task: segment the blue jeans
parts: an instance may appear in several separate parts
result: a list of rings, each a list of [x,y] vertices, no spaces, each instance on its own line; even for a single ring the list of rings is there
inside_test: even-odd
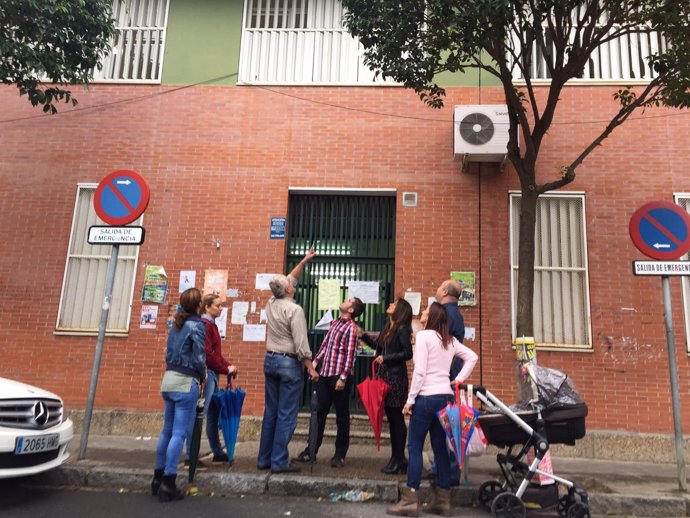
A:
[[[288,445],[296,428],[299,404],[303,383],[303,364],[295,358],[267,353],[264,363],[265,385],[265,408],[263,417],[257,466],[263,468],[281,469],[287,466],[289,461]]]
[[[451,449],[447,448],[447,453],[449,457],[450,463],[450,476],[451,484],[455,483],[459,484],[461,472],[458,463],[456,454]],[[437,472],[435,459],[430,466],[429,472],[435,475]]]
[[[446,446],[446,436],[436,414],[440,410],[445,407],[450,397],[449,395],[434,395],[430,396],[417,396],[410,419],[408,435],[408,459],[407,486],[416,489],[420,487],[423,464],[423,458],[422,454],[424,443],[427,433],[430,433],[430,440],[436,461],[438,474],[437,479],[437,486],[443,489],[450,489],[450,469],[449,458]]]
[[[177,467],[187,435],[194,423],[196,405],[199,395],[199,384],[193,380],[189,392],[162,392],[164,403],[164,423],[156,450],[156,469],[164,468],[164,475],[172,475],[177,473]]]

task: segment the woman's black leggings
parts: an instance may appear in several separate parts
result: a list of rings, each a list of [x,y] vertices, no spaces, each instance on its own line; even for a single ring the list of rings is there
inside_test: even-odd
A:
[[[391,441],[392,457],[395,458],[401,465],[405,460],[405,446],[407,438],[407,429],[403,414],[402,413],[402,407],[390,407],[386,406],[385,411],[389,424]]]

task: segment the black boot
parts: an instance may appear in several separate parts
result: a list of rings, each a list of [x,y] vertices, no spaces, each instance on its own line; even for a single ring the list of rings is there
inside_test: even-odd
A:
[[[388,469],[384,469],[383,472],[386,474],[397,474],[401,473],[405,474],[407,471],[407,462],[405,459],[401,460],[395,458],[394,461]]]
[[[154,474],[151,483],[151,492],[153,496],[157,496],[159,489],[161,485],[163,474],[163,468],[159,468],[154,470]]]
[[[158,493],[159,501],[164,502],[170,501],[181,500],[184,498],[184,494],[176,488],[176,474],[172,475],[164,475],[162,478],[162,482],[159,488]]]
[[[396,462],[395,457],[391,457],[387,464],[382,468],[381,467],[381,472],[385,473],[392,468],[395,462]]]

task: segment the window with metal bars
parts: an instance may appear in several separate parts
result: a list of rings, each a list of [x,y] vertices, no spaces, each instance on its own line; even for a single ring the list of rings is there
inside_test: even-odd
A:
[[[80,184],[78,187],[64,277],[56,327],[56,332],[63,334],[97,333],[99,325],[106,281],[106,275],[111,253],[111,245],[92,245],[87,242],[88,228],[93,225],[106,224],[98,218],[93,205],[93,201],[96,188],[96,184]],[[137,261],[139,247],[135,246],[120,245],[109,313],[107,333],[128,333]],[[131,225],[141,225],[142,217]]]
[[[689,354],[690,352],[690,277],[686,276],[681,277],[683,299],[683,303],[685,326],[686,348]],[[675,195],[675,202],[690,212],[690,193],[681,193]],[[680,259],[685,260],[690,260],[690,254],[686,254]]]
[[[101,70],[94,69],[93,81],[114,81],[148,83],[160,83],[162,70],[169,0],[113,0],[112,14],[118,32],[111,42],[112,52],[104,58]]]
[[[538,198],[535,237],[534,323],[534,338],[539,346],[554,347],[577,347],[588,348],[592,346],[590,320],[584,196],[577,194],[546,194]],[[514,337],[517,301],[519,226],[521,195],[517,193],[510,193],[511,264],[513,333]]]

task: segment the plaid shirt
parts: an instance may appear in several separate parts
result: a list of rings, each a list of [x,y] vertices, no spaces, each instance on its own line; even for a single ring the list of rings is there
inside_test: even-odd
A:
[[[314,366],[323,363],[320,375],[324,377],[335,376],[340,376],[345,377],[349,376],[352,370],[357,349],[358,339],[355,330],[355,324],[353,320],[349,319],[338,318],[331,323],[329,330],[324,339],[314,359]]]

